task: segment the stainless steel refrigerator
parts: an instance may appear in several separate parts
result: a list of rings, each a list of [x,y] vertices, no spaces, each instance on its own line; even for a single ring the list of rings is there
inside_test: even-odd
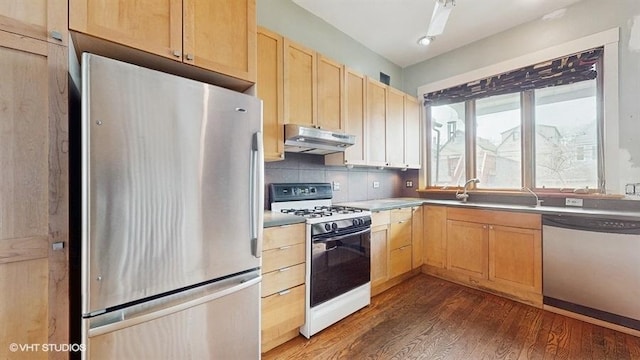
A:
[[[260,283],[263,195],[262,107],[258,98],[91,54],[84,54],[82,60],[82,331],[87,349],[82,356],[92,359],[258,359],[260,355]]]

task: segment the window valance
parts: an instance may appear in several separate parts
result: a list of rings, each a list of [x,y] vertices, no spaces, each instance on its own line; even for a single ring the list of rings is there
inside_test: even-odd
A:
[[[604,48],[600,47],[575,54],[525,67],[450,88],[432,92],[424,95],[425,103],[435,105],[443,105],[492,96],[518,92],[527,90],[574,83],[582,81],[595,79],[598,71],[595,65],[602,56]]]

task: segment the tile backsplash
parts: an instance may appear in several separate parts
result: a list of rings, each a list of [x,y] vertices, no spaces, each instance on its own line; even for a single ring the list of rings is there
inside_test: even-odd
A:
[[[417,170],[411,170],[404,172],[393,169],[360,168],[356,167],[349,169],[343,166],[324,166],[324,156],[293,153],[286,153],[286,158],[282,161],[265,163],[265,186],[272,183],[319,182],[331,183],[339,181],[340,189],[333,192],[333,203],[368,200],[395,197],[417,196],[415,189],[418,181],[414,181],[414,189],[405,189],[405,179],[417,178]],[[265,203],[266,208],[270,207],[267,188]],[[378,188],[373,187],[374,182],[380,183]]]

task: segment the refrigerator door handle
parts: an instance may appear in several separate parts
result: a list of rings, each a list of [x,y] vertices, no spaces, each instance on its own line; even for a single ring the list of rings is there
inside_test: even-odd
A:
[[[191,300],[185,301],[175,305],[162,308],[155,310],[147,308],[142,309],[140,315],[136,314],[135,310],[125,314],[126,309],[115,314],[109,314],[109,318],[114,320],[114,322],[101,325],[89,329],[88,336],[92,337],[108,333],[149,321],[170,315],[223,297],[240,291],[260,283],[262,279],[261,275],[257,277],[247,280],[238,284]]]
[[[262,253],[263,222],[264,194],[264,160],[263,137],[262,132],[255,132],[254,137],[251,160],[251,175],[250,194],[251,202],[250,207],[252,212],[251,216],[252,247],[253,254],[256,258],[260,258]]]

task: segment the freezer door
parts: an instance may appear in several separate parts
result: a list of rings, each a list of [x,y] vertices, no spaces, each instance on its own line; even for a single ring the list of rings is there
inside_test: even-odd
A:
[[[256,98],[224,89],[85,53],[83,60],[83,266],[83,313],[87,314],[243,271],[260,267],[259,248],[262,227],[263,191],[261,128],[261,102]]]
[[[86,320],[89,328],[88,337],[84,342],[87,346],[87,351],[83,354],[89,359],[195,359],[248,359],[257,360],[260,356],[260,277],[258,273],[234,279],[227,280],[211,289],[200,291],[201,297],[175,295],[178,299],[159,300],[155,306],[142,304],[129,310],[125,310]]]

